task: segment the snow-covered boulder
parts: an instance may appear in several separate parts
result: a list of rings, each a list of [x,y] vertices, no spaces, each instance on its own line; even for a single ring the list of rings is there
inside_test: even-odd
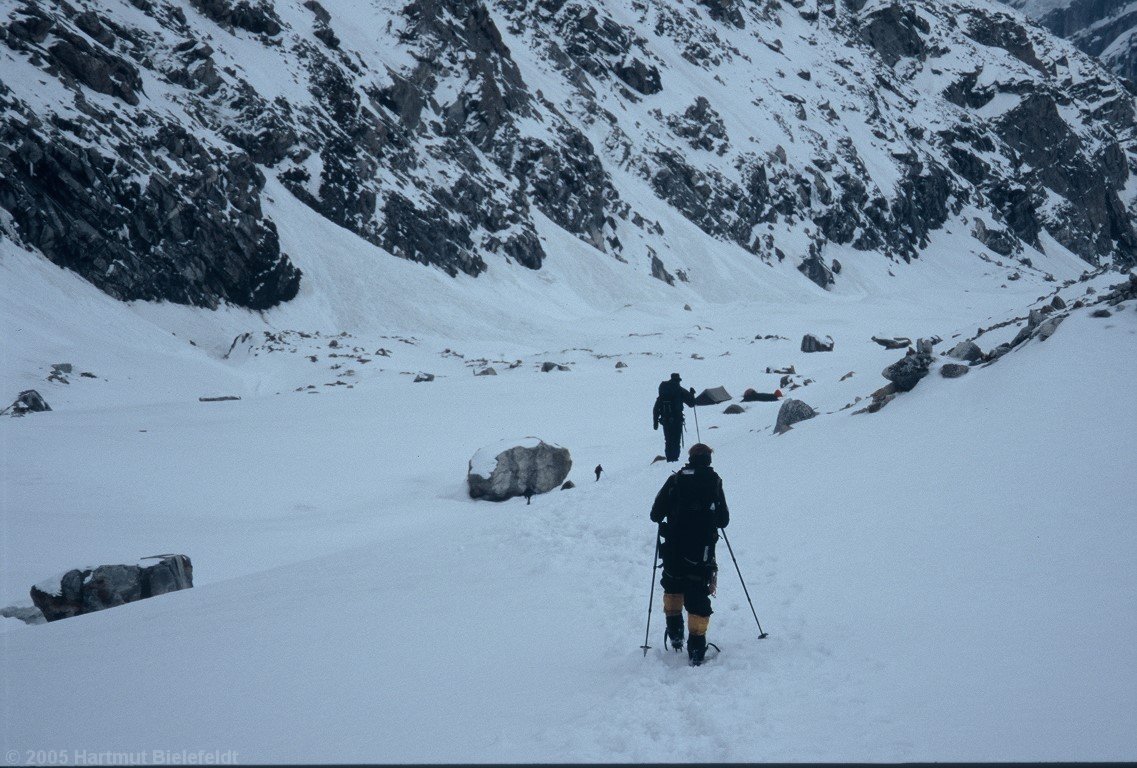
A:
[[[933,361],[933,357],[929,354],[921,353],[907,355],[883,370],[882,375],[894,384],[897,391],[903,392],[912,390],[921,378],[926,376]]]
[[[984,354],[982,350],[974,341],[964,340],[959,343],[946,353],[949,357],[970,363],[975,363],[983,358]]]
[[[7,408],[3,412],[15,416],[21,416],[31,412],[43,412],[52,410],[40,394],[35,390],[26,390],[19,393],[15,401]]]
[[[192,587],[192,563],[186,555],[166,554],[142,559],[160,561],[151,565],[105,565],[71,570],[61,575],[37,584],[31,588],[31,600],[49,622],[99,610],[178,590]]]
[[[1050,337],[1065,318],[1065,315],[1057,315],[1047,319],[1040,324],[1035,334],[1040,341],[1044,341]]]
[[[12,605],[0,609],[0,617],[18,620],[26,624],[42,624],[46,622],[42,612],[34,606],[30,605]]]
[[[788,399],[783,402],[778,412],[774,433],[781,434],[791,429],[793,424],[815,417],[817,413],[812,407],[802,401],[794,399]]]
[[[903,349],[907,347],[911,344],[911,340],[907,337],[884,337],[872,336],[871,340],[889,350],[898,349]]]
[[[519,496],[544,493],[559,487],[569,474],[572,464],[570,452],[566,448],[545,442],[535,437],[526,437],[519,440],[506,440],[479,449],[469,461],[467,480],[470,498],[502,501]]]
[[[834,342],[831,336],[820,337],[814,334],[807,334],[802,337],[801,348],[802,353],[825,352],[833,351],[834,347]]]

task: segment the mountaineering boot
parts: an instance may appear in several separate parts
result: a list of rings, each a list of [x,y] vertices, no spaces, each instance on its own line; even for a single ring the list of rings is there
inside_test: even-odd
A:
[[[679,651],[683,649],[684,639],[684,626],[683,615],[666,615],[667,631],[667,636],[673,649]]]
[[[689,613],[688,618],[689,639],[688,646],[689,661],[692,666],[700,666],[704,659],[707,646],[706,635],[709,624],[709,617]]]
[[[706,635],[701,635],[691,634],[688,643],[688,649],[689,661],[691,666],[697,666],[701,665],[704,659],[707,646]]]
[[[683,617],[684,597],[683,593],[673,593],[665,592],[663,596],[663,608],[666,621],[666,634],[672,648],[677,651],[683,649],[684,627]]]

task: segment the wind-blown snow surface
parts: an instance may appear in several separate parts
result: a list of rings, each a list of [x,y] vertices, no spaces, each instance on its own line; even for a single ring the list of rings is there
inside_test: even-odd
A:
[[[1054,333],[956,381],[933,375],[873,416],[840,409],[884,384],[878,372],[900,355],[870,342],[870,335],[965,335],[1016,315],[1055,287],[1032,272],[1004,284],[1005,271],[945,243],[890,278],[886,267],[848,258],[844,283],[829,294],[779,268],[708,254],[703,284],[668,288],[547,228],[548,265],[540,271],[493,270],[474,281],[376,255],[341,230],[282,215],[282,237],[308,277],[296,301],[264,315],[115,302],[47,261],[0,242],[1,393],[36,387],[55,410],[0,422],[3,541],[0,604],[26,603],[29,585],[80,564],[126,562],[161,552],[186,552],[194,561],[196,588],[41,627],[2,620],[3,748],[24,762],[31,751],[234,750],[241,762],[941,760],[1108,760],[1137,758],[1137,519],[1133,518],[1137,315],[1130,303],[1105,320],[1076,311]],[[814,383],[792,392],[822,413],[783,436],[772,435],[777,404],[753,403],[742,416],[700,407],[686,437],[711,443],[732,510],[729,538],[769,639],[761,640],[725,546],[709,636],[725,653],[701,669],[661,650],[661,607],[654,607],[648,657],[642,655],[654,538],[647,508],[673,465],[648,463],[663,447],[649,420],[656,384],[677,369],[692,386],[774,390],[779,377],[764,370],[790,365]],[[572,450],[576,488],[500,504],[469,500],[463,477],[477,449],[512,435],[534,435]],[[1077,259],[1039,256],[1035,265],[1062,280],[1081,272]],[[834,337],[835,353],[804,355],[797,348],[806,331]],[[43,381],[57,361],[75,365],[68,385]],[[982,337],[985,348],[1014,335],[1010,327]],[[543,360],[570,364],[571,372],[540,373]],[[278,351],[266,351],[262,329],[278,333]],[[475,377],[483,357],[500,375]],[[1086,290],[1081,282],[1062,291],[1071,302]],[[198,402],[198,396],[232,395],[240,401]],[[436,374],[432,383],[411,383],[419,370]]]

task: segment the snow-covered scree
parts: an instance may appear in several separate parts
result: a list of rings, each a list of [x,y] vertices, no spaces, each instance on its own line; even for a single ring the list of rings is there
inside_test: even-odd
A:
[[[1005,284],[993,266],[944,244],[898,273],[853,259],[833,293],[761,265],[732,264],[720,282],[668,287],[548,229],[548,263],[540,272],[493,270],[473,281],[385,257],[336,227],[282,225],[281,237],[308,277],[296,300],[264,314],[113,301],[74,275],[0,241],[1,394],[37,388],[54,410],[0,421],[3,540],[0,604],[25,603],[30,585],[79,564],[126,562],[156,552],[185,551],[194,561],[196,588],[37,627],[2,618],[3,748],[23,761],[31,751],[233,750],[242,762],[921,760],[1115,760],[1137,756],[1137,519],[1133,518],[1137,312],[1130,300],[1102,319],[1076,309],[1046,342],[1033,341],[956,381],[933,374],[875,415],[842,408],[885,384],[879,372],[903,353],[872,343],[871,336],[966,337],[1025,311],[1084,268],[1070,256],[1037,264],[1060,282],[1044,282],[1032,272]],[[642,655],[654,537],[647,508],[673,465],[649,463],[663,446],[650,421],[656,385],[674,369],[692,386],[773,391],[786,365],[814,382],[791,391],[820,414],[774,437],[775,403],[752,403],[738,416],[700,407],[686,434],[712,444],[732,509],[729,537],[768,638],[761,641],[725,547],[709,636],[725,653],[700,669],[662,651],[661,606],[654,606],[650,653]],[[576,488],[499,504],[469,500],[463,481],[477,449],[513,435],[534,435],[572,450]],[[1061,289],[1068,302],[1123,279],[1114,272]],[[834,352],[801,354],[804,333],[834,338]],[[980,338],[985,350],[1015,335],[1014,324]],[[58,362],[73,363],[68,383],[44,380]],[[569,367],[543,374],[546,360]]]

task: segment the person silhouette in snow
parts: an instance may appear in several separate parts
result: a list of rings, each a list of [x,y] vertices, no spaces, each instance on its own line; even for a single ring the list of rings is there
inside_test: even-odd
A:
[[[729,525],[729,513],[721,478],[711,467],[712,448],[702,443],[690,447],[688,464],[668,478],[656,496],[650,512],[650,520],[659,524],[660,550],[663,562],[662,588],[667,637],[673,649],[682,650],[684,641],[683,609],[687,610],[687,626],[689,633],[687,647],[690,664],[697,666],[703,662],[707,646],[706,636],[712,611],[710,597],[716,591],[718,570],[715,555],[718,530]]]
[[[656,400],[653,409],[653,429],[658,430],[662,423],[665,440],[665,458],[667,462],[678,461],[682,439],[684,421],[683,408],[685,404],[691,407],[695,407],[695,398],[694,389],[684,390],[681,385],[680,373],[672,373],[669,379],[660,383]]]

